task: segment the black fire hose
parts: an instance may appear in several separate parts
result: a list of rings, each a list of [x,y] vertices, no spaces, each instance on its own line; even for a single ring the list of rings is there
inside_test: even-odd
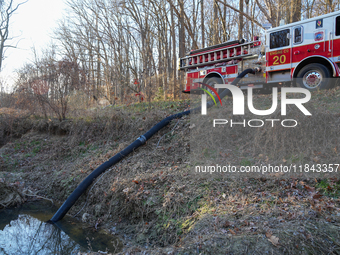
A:
[[[201,107],[197,107],[197,108],[172,115],[164,119],[151,128],[148,132],[141,136],[127,147],[94,170],[90,175],[83,180],[62,205],[54,215],[48,222],[54,223],[62,219],[82,194],[92,183],[98,176],[104,172],[109,168],[120,161],[126,156],[142,145],[148,140],[157,132],[170,123],[174,119],[180,118],[183,116],[188,115],[192,112],[196,112],[200,110]],[[230,85],[236,85],[242,77],[249,73],[255,73],[255,70],[251,69],[247,69],[237,76],[237,78]],[[220,95],[221,100],[225,96],[230,92],[226,88]],[[210,100],[207,104],[207,108],[213,106],[213,100]]]

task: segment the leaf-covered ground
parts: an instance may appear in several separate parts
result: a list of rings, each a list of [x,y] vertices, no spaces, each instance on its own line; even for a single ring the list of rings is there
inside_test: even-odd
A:
[[[324,176],[258,176],[197,175],[193,172],[194,166],[191,161],[190,135],[195,129],[190,124],[190,116],[174,121],[133,153],[101,175],[68,213],[86,222],[95,229],[101,228],[120,238],[125,245],[121,254],[340,254],[340,178],[335,174]],[[13,130],[19,130],[12,139],[7,137],[12,132],[4,130],[2,134],[7,136],[5,145],[0,148],[0,182],[17,187],[23,194],[42,196],[61,203],[89,173],[129,144],[159,121],[170,114],[181,111],[188,107],[188,103],[179,101],[162,103],[134,105],[88,111],[60,124],[54,120],[24,119],[31,128],[20,137],[20,120]],[[295,150],[290,158],[275,154],[270,148],[255,147],[250,150],[243,149],[256,134],[249,132],[242,136],[238,133],[231,137],[226,151],[216,151],[220,156],[236,165],[300,162],[340,158],[340,147],[336,146],[328,153],[314,149],[305,150],[310,153],[306,159],[302,151],[295,159]],[[340,88],[332,90],[314,93],[312,105],[322,112],[327,113],[336,124],[340,116]],[[258,105],[266,104],[270,97],[258,94],[255,99]],[[334,134],[340,134],[340,125],[333,127]],[[0,121],[4,121],[10,113],[2,113]],[[284,152],[277,147],[277,153]],[[262,132],[262,140],[267,137]]]

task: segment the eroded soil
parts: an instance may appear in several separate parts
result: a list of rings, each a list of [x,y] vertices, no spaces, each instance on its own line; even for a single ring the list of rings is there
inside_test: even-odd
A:
[[[174,121],[141,147],[101,175],[69,211],[69,215],[77,217],[92,226],[94,231],[102,229],[120,237],[125,246],[122,254],[336,254],[340,253],[340,182],[337,174],[329,174],[321,177],[303,176],[235,176],[219,174],[195,174],[191,160],[190,135],[195,128],[190,123],[190,116]],[[14,192],[17,198],[25,199],[37,196],[51,199],[56,203],[62,203],[84,178],[94,169],[124,148],[156,123],[171,113],[181,111],[188,106],[184,103],[176,103],[168,109],[149,111],[138,109],[106,109],[101,112],[92,113],[85,117],[58,123],[52,120],[37,120],[32,122],[32,128],[19,138],[9,139],[0,150],[0,185],[16,188]],[[254,133],[248,132],[243,137],[237,133],[227,144],[230,151],[218,151],[220,158],[238,166],[250,164],[281,164],[293,162],[300,163],[323,162],[340,158],[340,148],[337,144],[339,131],[339,108],[324,104],[336,131],[331,144],[333,150],[326,154],[323,149],[330,144],[315,144],[315,149],[309,148],[302,157],[272,154],[270,147],[253,150],[240,146],[235,150],[230,145],[246,144],[255,139]],[[339,89],[326,96],[334,99],[334,104],[338,104]],[[324,98],[317,94],[316,98],[322,103]],[[258,96],[258,100],[262,102],[265,96]],[[0,201],[8,201],[7,196]],[[305,132],[311,132],[315,126]]]

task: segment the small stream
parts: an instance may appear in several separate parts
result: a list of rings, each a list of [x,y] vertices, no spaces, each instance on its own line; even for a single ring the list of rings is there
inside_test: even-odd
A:
[[[77,221],[70,217],[66,217],[55,224],[46,223],[58,209],[49,202],[42,201],[26,203],[19,207],[0,210],[0,254],[19,254],[23,255],[44,254],[55,254],[62,255],[77,254],[80,252],[99,251],[112,253],[119,252],[122,248],[122,244],[120,240],[114,236],[95,231],[95,230]]]

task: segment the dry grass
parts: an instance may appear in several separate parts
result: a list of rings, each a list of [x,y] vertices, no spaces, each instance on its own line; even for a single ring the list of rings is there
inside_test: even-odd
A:
[[[232,116],[232,105],[230,97],[224,101],[224,107],[209,109],[209,113],[208,117],[197,115],[191,116],[191,124],[192,128],[190,144],[192,145],[192,153],[191,162],[201,165],[209,162],[231,164],[238,166],[246,164],[257,165],[264,165],[270,163],[287,165],[294,164],[314,164],[319,163],[321,164],[338,163],[339,156],[340,134],[339,128],[340,124],[340,117],[339,113],[340,103],[339,99],[340,95],[340,89],[336,89],[326,92],[322,98],[321,92],[317,92],[312,95],[313,100],[304,106],[312,113],[312,116],[305,116],[294,106],[288,107],[286,116],[282,116],[280,109],[268,116],[257,116],[247,111],[244,116]],[[260,128],[239,125],[230,126],[231,119],[235,122],[241,123],[245,120],[258,119],[263,120],[264,126]],[[271,107],[271,99],[267,96],[259,95],[254,98],[256,108],[260,108],[265,109]],[[284,127],[279,123],[285,119],[293,119],[297,121],[298,125],[293,128]],[[218,125],[214,129],[212,119],[226,119],[230,122],[226,125]],[[272,128],[272,122],[265,120],[271,120],[277,120]],[[326,98],[328,101],[328,105],[324,104]],[[253,125],[259,125],[259,122],[254,122]],[[287,123],[289,126],[293,123]]]
[[[332,126],[328,123],[338,123],[339,108],[335,107],[340,102],[332,97],[339,94],[339,89],[323,94],[319,91],[315,96],[320,104],[327,96],[333,106],[327,105],[317,108],[314,100],[313,118],[301,118],[301,130],[284,132],[281,127],[253,131],[248,129],[224,130],[215,152],[204,153],[196,151],[189,134],[200,134],[200,125],[190,129],[190,117],[174,121],[158,133],[143,146],[98,178],[71,210],[69,214],[85,219],[93,227],[102,227],[119,236],[125,244],[123,254],[265,254],[338,254],[340,250],[339,238],[340,222],[340,183],[337,175],[327,179],[305,177],[253,178],[249,176],[199,175],[193,173],[194,164],[191,153],[202,156],[216,154],[219,160],[237,165],[262,163],[314,162],[315,157],[330,161],[339,159],[338,149],[332,152],[333,145],[339,145],[339,126]],[[62,202],[91,171],[118,152],[167,115],[181,111],[187,106],[183,103],[158,105],[141,105],[108,108],[88,112],[69,121],[58,123],[51,120],[41,120],[33,124],[34,128],[20,139],[8,143],[0,149],[0,177],[12,183],[21,177],[25,182],[25,189],[38,190],[40,195]],[[258,95],[257,102],[265,105],[268,97]],[[325,142],[325,136],[333,138]]]
[[[30,119],[29,118],[30,116],[28,112],[14,109],[10,108],[0,108],[0,147],[9,141],[13,138],[17,138],[21,137],[22,134],[24,134],[32,128],[32,123]]]

